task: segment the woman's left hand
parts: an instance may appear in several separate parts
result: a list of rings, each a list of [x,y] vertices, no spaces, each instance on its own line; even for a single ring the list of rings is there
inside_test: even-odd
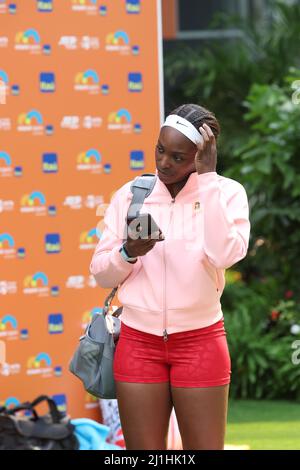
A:
[[[198,149],[195,158],[195,162],[196,170],[198,174],[202,174],[208,172],[216,172],[217,156],[217,151],[216,140],[214,135],[211,129],[207,124],[203,124],[199,129],[199,131],[203,137],[203,141],[197,145]]]

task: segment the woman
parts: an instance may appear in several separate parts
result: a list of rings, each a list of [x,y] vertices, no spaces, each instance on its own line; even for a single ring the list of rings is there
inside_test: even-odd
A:
[[[119,299],[123,306],[121,331],[115,354],[114,371],[121,422],[127,449],[165,449],[169,417],[174,405],[184,449],[223,449],[227,412],[228,393],[230,380],[230,364],[220,300],[225,284],[224,271],[247,255],[250,228],[247,196],[242,184],[217,174],[216,169],[217,156],[216,141],[221,130],[214,114],[199,105],[187,104],[174,110],[161,128],[155,154],[157,179],[153,191],[144,203],[142,212],[150,212],[160,229],[159,236],[146,239],[128,237],[122,247],[122,240],[125,216],[131,200],[130,181],[117,191],[105,215],[105,230],[92,258],[91,271],[101,287],[113,287],[120,284]]]

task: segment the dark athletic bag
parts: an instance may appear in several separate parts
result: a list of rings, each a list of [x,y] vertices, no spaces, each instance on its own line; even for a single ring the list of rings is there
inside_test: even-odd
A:
[[[78,442],[74,434],[74,427],[70,422],[69,418],[65,416],[59,411],[55,402],[49,396],[40,396],[31,402],[25,402],[11,409],[4,407],[0,408],[0,450],[75,450],[79,448]],[[44,401],[47,401],[49,409],[49,414],[41,416],[39,416],[35,408],[39,404]],[[31,416],[19,416],[15,413],[22,410],[26,410],[31,412]]]

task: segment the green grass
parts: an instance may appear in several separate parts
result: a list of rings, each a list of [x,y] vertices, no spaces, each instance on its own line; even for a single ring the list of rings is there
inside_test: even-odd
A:
[[[249,445],[251,450],[300,450],[300,404],[286,401],[273,401],[231,400],[229,404],[228,423],[226,437],[226,444],[235,445]]]

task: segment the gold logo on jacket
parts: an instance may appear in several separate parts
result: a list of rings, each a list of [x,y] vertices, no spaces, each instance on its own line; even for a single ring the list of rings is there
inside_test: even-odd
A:
[[[195,212],[199,212],[200,210],[200,202],[198,201],[197,200],[194,204],[194,210]]]

